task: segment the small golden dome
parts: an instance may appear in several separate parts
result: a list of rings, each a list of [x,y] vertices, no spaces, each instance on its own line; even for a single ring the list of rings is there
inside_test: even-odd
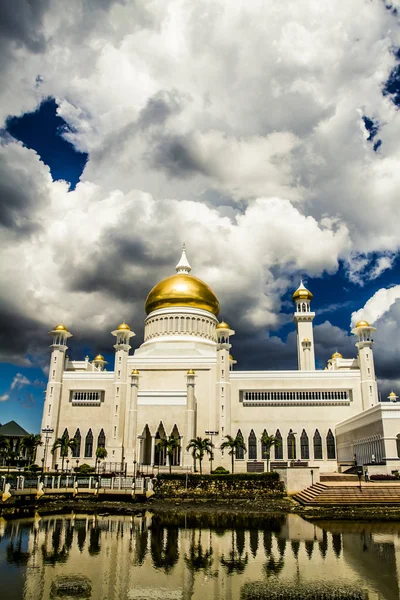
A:
[[[158,283],[150,292],[145,303],[145,309],[147,314],[159,309],[167,308],[186,307],[201,309],[212,313],[217,316],[219,312],[219,301],[210,287],[199,279],[188,273],[182,272],[165,279]]]
[[[301,281],[299,286],[297,290],[293,293],[292,298],[293,301],[298,300],[296,299],[303,300],[310,300],[310,302],[313,298],[313,295],[304,285],[302,281]]]
[[[311,341],[307,338],[305,338],[304,337],[303,342],[306,342],[307,343]]]
[[[342,353],[336,352],[334,353],[333,353],[331,358],[333,359],[340,358],[340,359],[344,357],[340,354]]]
[[[135,376],[139,375],[139,371],[137,369],[133,369],[131,373],[133,375],[137,375]]]
[[[227,329],[229,330],[230,328],[228,324],[226,322],[222,321],[216,327],[217,330]]]
[[[189,369],[187,372],[187,375],[195,375],[195,371],[193,369]]]
[[[103,356],[100,354],[99,354],[92,360],[97,361],[103,361],[104,363],[104,356]]]
[[[234,360],[232,355],[230,353],[229,356],[229,360]]]
[[[61,324],[57,325],[54,329],[54,331],[63,331],[68,332],[68,330],[64,324]]]
[[[370,325],[367,321],[363,320],[360,320],[356,325],[355,327],[357,328],[362,327],[370,327]]]
[[[118,325],[117,330],[125,330],[130,331],[130,327],[129,325],[125,323],[120,323],[122,324]]]

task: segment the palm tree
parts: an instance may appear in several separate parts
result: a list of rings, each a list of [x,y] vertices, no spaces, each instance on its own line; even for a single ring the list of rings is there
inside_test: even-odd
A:
[[[271,450],[273,446],[280,446],[280,439],[272,435],[272,436],[268,435],[266,431],[264,431],[261,437],[261,441],[263,450],[263,454],[262,458],[265,458],[267,462],[267,473],[269,470],[269,466],[270,456]]]
[[[187,446],[187,451],[192,450],[192,455],[194,462],[194,467],[195,469],[196,459],[200,460],[199,461],[200,469],[200,474],[202,474],[202,461],[205,453],[211,455],[214,445],[209,438],[195,437],[197,438],[192,438]]]
[[[68,457],[69,449],[73,450],[77,444],[76,440],[73,438],[70,439],[67,435],[63,435],[61,438],[57,438],[54,443],[51,452],[53,455],[57,449],[60,448],[60,456],[62,459],[62,465],[61,470],[64,471],[64,460]]]
[[[234,473],[234,462],[235,456],[238,450],[242,450],[247,453],[247,449],[243,439],[240,435],[235,438],[229,435],[225,435],[226,440],[221,444],[221,450],[229,449],[227,453],[231,456],[232,466],[232,473]]]
[[[2,462],[7,460],[11,450],[10,440],[3,436],[0,436],[0,456],[2,460]]]
[[[107,458],[108,454],[107,450],[103,447],[98,447],[96,451],[95,470],[95,472],[97,472],[97,468],[100,461],[101,460],[105,460],[103,459]]]
[[[20,446],[21,450],[25,450],[26,454],[27,461],[29,465],[35,463],[37,447],[43,445],[40,434],[34,435],[36,434],[29,434],[22,438]]]
[[[180,444],[179,439],[171,434],[168,438],[161,438],[158,445],[159,451],[163,451],[165,449],[166,453],[169,458],[169,471],[171,474],[173,454],[176,448],[179,448]]]

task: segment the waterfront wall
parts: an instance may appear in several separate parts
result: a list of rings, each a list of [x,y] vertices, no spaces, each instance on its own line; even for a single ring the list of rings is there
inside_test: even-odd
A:
[[[246,498],[275,497],[279,498],[285,495],[285,487],[278,474],[274,472],[262,474],[199,475],[195,474],[163,474],[156,477],[154,484],[154,490],[157,496],[167,498],[175,497],[224,498]]]

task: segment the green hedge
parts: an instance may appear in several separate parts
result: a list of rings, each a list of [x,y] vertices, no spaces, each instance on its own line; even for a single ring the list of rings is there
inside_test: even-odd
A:
[[[203,474],[203,475],[191,473],[187,475],[184,473],[163,473],[156,476],[159,480],[173,481],[171,480],[180,481],[185,481],[187,476],[189,481],[195,483],[201,480],[211,482],[220,480],[226,482],[258,481],[267,483],[278,482],[279,480],[279,474],[276,472],[269,472],[267,473],[256,473],[216,474]]]

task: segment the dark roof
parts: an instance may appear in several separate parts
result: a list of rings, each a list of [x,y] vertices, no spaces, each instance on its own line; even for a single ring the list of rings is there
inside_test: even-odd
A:
[[[10,421],[2,426],[0,426],[0,436],[11,437],[23,437],[29,435],[27,431],[25,430],[19,425],[14,421]]]

